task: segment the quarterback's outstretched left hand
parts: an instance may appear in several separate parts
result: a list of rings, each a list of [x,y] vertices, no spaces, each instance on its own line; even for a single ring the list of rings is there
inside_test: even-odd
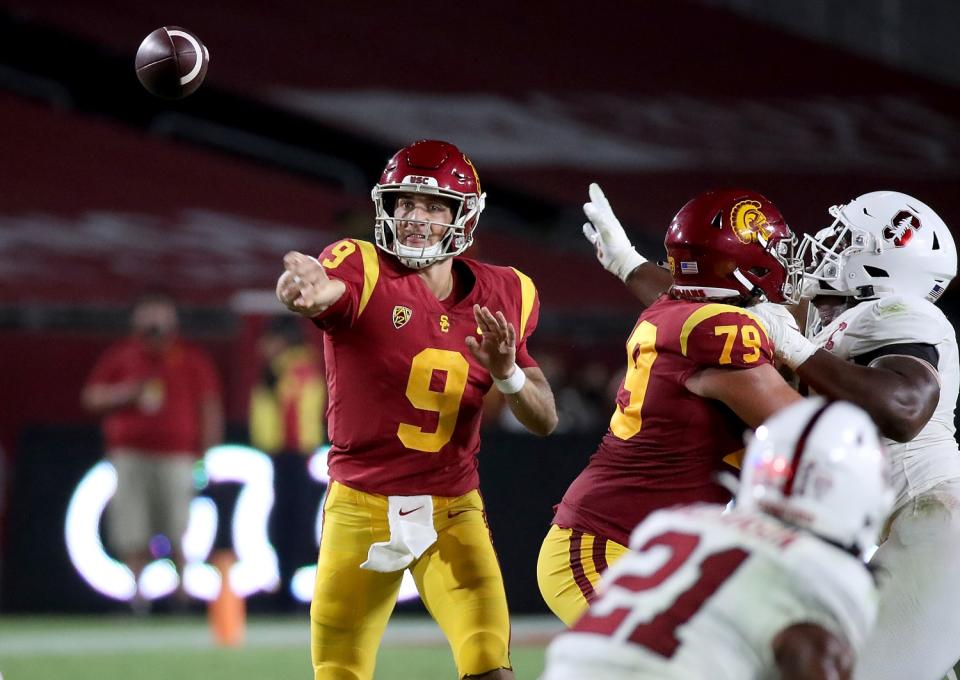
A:
[[[635,268],[648,260],[639,254],[631,243],[604,194],[598,184],[592,182],[589,186],[590,201],[584,204],[583,208],[585,215],[589,221],[583,225],[583,234],[596,248],[597,257],[603,267],[625,282]]]

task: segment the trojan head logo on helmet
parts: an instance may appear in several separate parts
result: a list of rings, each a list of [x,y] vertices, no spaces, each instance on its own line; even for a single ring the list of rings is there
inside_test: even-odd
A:
[[[878,191],[862,195],[847,204],[831,207],[829,211],[835,222],[815,235],[804,235],[799,257],[809,259],[804,293],[814,297],[818,295],[851,296],[857,299],[867,299],[889,294],[913,295],[936,302],[957,272],[956,246],[950,231],[941,218],[926,204],[908,195],[891,191]]]
[[[888,458],[873,421],[861,408],[846,402],[828,402],[819,396],[799,401],[778,412],[757,429],[747,446],[736,501],[737,507],[758,509],[811,532],[859,556],[876,544],[879,533],[892,507],[894,499]]]
[[[417,270],[441,260],[460,254],[472,244],[474,231],[485,202],[476,170],[471,161],[454,144],[433,140],[420,140],[398,151],[388,162],[379,181],[372,190],[372,198],[376,208],[375,241],[380,248],[396,256],[405,265]],[[433,226],[446,227],[445,232],[439,242],[423,247],[409,247],[399,242],[397,231],[397,219],[393,216],[397,200],[400,194],[423,194],[440,197],[452,205],[453,218],[451,223],[429,223]]]
[[[796,303],[799,299],[803,262],[793,255],[797,239],[784,221],[778,209],[766,198],[757,192],[735,189],[706,191],[688,202],[671,221],[664,243],[674,280],[670,293],[676,297],[705,300],[738,298],[743,302],[759,299],[780,303]]]

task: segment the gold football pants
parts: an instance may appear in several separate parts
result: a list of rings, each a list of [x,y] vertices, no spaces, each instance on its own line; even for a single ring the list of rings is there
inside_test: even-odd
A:
[[[595,596],[595,589],[602,572],[627,552],[628,548],[612,541],[581,532],[552,525],[542,544],[538,559],[537,570],[538,584],[543,598],[551,610],[569,627],[581,616]]]
[[[361,492],[332,481],[324,506],[323,527],[311,616],[312,659],[316,680],[368,680],[373,677],[377,650],[397,597],[404,571],[381,573],[360,568],[372,543],[389,540],[388,497]],[[486,522],[482,499],[477,490],[460,497],[433,497],[434,523],[438,536],[437,542],[409,567],[425,605],[442,630],[451,647],[459,676],[482,674],[500,668],[509,668],[509,618],[502,576]]]

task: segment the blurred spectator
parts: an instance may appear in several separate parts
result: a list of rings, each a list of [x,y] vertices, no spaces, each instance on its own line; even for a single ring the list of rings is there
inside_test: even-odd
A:
[[[297,567],[314,563],[317,549],[314,531],[314,523],[323,490],[311,481],[307,469],[308,458],[325,440],[324,413],[326,385],[320,358],[315,347],[306,342],[300,318],[292,315],[274,317],[268,324],[259,341],[259,349],[263,364],[260,378],[251,391],[249,425],[251,445],[272,455],[274,467],[275,500],[270,519],[270,537],[278,555],[281,583],[288,584]],[[280,605],[293,605],[294,601],[286,591],[280,594]]]
[[[131,320],[132,334],[109,347],[96,364],[81,394],[82,406],[104,418],[102,424],[107,458],[116,469],[118,480],[117,491],[108,508],[106,527],[109,544],[138,580],[144,567],[154,556],[150,549],[151,540],[158,532],[169,540],[170,555],[181,572],[184,563],[181,542],[188,523],[189,506],[194,494],[193,466],[201,453],[222,441],[224,420],[219,379],[209,355],[179,338],[177,309],[173,300],[164,294],[154,293],[141,297],[134,305]],[[139,590],[133,602],[135,610],[144,611],[147,605]]]

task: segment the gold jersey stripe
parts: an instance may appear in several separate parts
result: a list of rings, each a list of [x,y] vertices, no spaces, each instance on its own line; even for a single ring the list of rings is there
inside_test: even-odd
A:
[[[367,241],[357,240],[353,241],[359,246],[363,264],[364,276],[364,280],[357,315],[358,319],[362,314],[372,295],[379,277],[379,260],[375,245]]]
[[[742,448],[725,455],[722,461],[738,469],[742,469],[742,463],[745,456],[745,448]]]
[[[767,332],[760,319],[746,309],[727,304],[715,303],[711,303],[700,307],[686,319],[681,330],[680,339],[681,352],[683,356],[687,356],[687,345],[689,336],[693,331],[697,325],[706,320],[724,313],[733,313],[745,315],[754,321],[767,337]]]
[[[521,290],[521,303],[520,324],[518,342],[524,337],[526,326],[533,309],[534,302],[536,297],[536,288],[531,278],[516,269],[511,267],[516,274],[520,282]]]

